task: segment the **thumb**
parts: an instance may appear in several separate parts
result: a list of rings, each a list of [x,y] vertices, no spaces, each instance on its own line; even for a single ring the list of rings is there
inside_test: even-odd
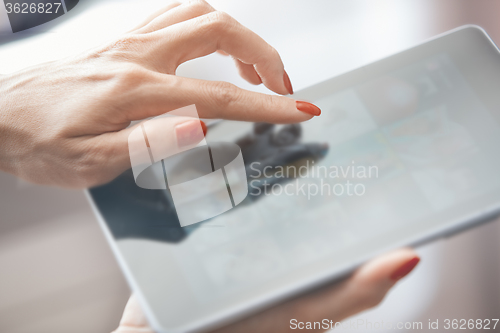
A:
[[[106,167],[102,169],[102,180],[98,183],[103,183],[112,179],[131,167],[139,173],[147,167],[154,163],[173,155],[192,148],[204,140],[207,130],[205,123],[197,118],[176,116],[174,117],[159,117],[141,122],[135,125],[117,132],[107,133],[97,137],[98,141],[96,146],[101,147],[106,151],[110,152]]]
[[[153,330],[150,328],[146,318],[135,296],[131,294],[131,296],[127,303],[122,317],[119,324],[119,327],[111,333],[153,333]]]
[[[382,301],[389,290],[402,278],[411,272],[420,261],[419,256],[411,249],[406,248],[394,251],[374,259],[361,267],[347,280],[338,287],[332,290],[331,300],[336,300],[332,305],[331,312],[335,313],[336,321],[340,321],[359,312],[363,311],[376,306]]]
[[[366,309],[376,306],[396,282],[414,268],[420,259],[412,249],[402,249],[381,256],[360,267],[355,273],[346,280],[336,284],[323,287],[245,319],[232,325],[223,328],[217,331],[218,333],[235,332],[249,333],[266,331],[278,333],[283,332],[288,332],[292,329],[288,324],[293,317],[299,322],[322,322],[326,317],[335,323]],[[323,328],[308,329],[308,332],[324,332]]]
[[[171,117],[168,116],[164,117],[161,116],[156,118],[142,122],[134,127],[127,130],[124,134],[128,134],[128,148],[133,168],[137,157],[141,163],[147,147],[147,154],[146,158],[148,163],[154,163],[173,155],[192,148],[204,139],[207,129],[203,121],[194,118],[177,116]]]

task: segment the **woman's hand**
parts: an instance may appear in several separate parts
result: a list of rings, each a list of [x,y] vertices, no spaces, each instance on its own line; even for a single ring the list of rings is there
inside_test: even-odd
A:
[[[224,333],[236,332],[243,333],[253,333],[257,332],[266,333],[277,333],[293,331],[292,319],[296,319],[295,324],[309,322],[321,322],[326,319],[334,325],[348,317],[375,306],[380,303],[386,294],[396,283],[400,279],[409,273],[419,263],[419,257],[412,249],[402,249],[382,256],[371,261],[360,268],[348,279],[340,283],[325,287],[281,304],[213,332]],[[132,295],[126,307],[120,325],[114,333],[153,333],[146,320],[136,299]],[[323,332],[327,329],[313,329],[306,332]]]
[[[284,95],[293,91],[278,52],[258,36],[224,13],[216,11],[203,0],[183,4],[173,3],[132,31],[111,43],[72,58],[44,64],[9,75],[0,76],[0,169],[14,174],[31,182],[68,187],[88,187],[109,181],[131,166],[126,139],[133,128],[128,127],[131,122],[162,114],[186,105],[195,104],[200,117],[280,123],[303,122],[320,113],[318,107],[281,96],[260,94],[240,89],[230,83],[206,81],[175,76],[176,68],[183,62],[218,51],[233,56],[242,77],[254,84],[262,83],[272,91]],[[175,135],[174,127],[180,123],[171,123],[160,129],[168,136]]]

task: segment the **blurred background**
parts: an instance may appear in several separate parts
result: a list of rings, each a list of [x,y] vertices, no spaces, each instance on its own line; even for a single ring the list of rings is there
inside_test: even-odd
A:
[[[32,185],[5,173],[0,173],[0,332],[18,333],[25,332],[49,333],[66,332],[110,332],[116,327],[130,292],[91,211],[82,191],[66,190]],[[472,23],[484,27],[496,43],[500,43],[500,2],[489,0],[313,0],[215,0],[209,2],[215,7],[228,13],[263,37],[280,52],[296,91],[300,89],[419,43],[430,37],[461,25]],[[429,320],[498,318],[500,310],[500,222],[496,221],[451,238],[435,242],[418,250],[423,260],[412,274],[395,288],[378,308],[359,315],[354,320],[405,322],[424,322],[424,331]],[[62,17],[39,27],[15,34],[10,33],[5,7],[0,6],[0,74],[9,73],[31,65],[68,56],[102,43],[132,28],[150,14],[165,5],[165,0],[105,1],[81,0],[76,8]],[[265,92],[265,88],[251,86],[238,77],[230,59],[217,55],[213,55],[184,64],[178,71],[179,75],[215,80],[226,80],[248,89]]]

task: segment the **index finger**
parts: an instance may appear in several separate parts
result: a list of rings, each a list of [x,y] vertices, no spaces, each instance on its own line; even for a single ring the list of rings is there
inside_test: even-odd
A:
[[[266,87],[277,93],[285,95],[291,93],[291,86],[285,72],[283,63],[277,51],[260,37],[227,14],[219,11],[215,11],[189,20],[172,25],[152,33],[149,36],[155,40],[153,52],[162,55],[148,58],[154,59],[158,62],[162,62],[166,59],[174,59],[175,67],[186,61],[213,53],[219,50],[229,54],[243,63],[252,65]],[[162,64],[155,63],[156,68]]]
[[[299,101],[283,96],[263,94],[242,89],[230,83],[200,80],[157,73],[150,71],[147,80],[141,80],[144,84],[140,85],[127,97],[136,101],[135,106],[128,109],[125,115],[128,121],[143,119],[148,117],[160,115],[187,105],[195,104],[200,118],[220,118],[229,120],[252,121],[275,123],[292,123],[303,122],[321,114],[321,110],[312,104],[304,101]]]

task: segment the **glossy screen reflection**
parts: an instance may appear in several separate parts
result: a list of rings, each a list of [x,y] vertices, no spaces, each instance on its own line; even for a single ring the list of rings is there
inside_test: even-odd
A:
[[[498,189],[500,161],[496,152],[500,138],[499,126],[447,54],[443,53],[397,70],[386,75],[348,89],[323,96],[314,101],[323,111],[322,116],[300,125],[281,127],[257,124],[245,134],[232,133],[242,150],[248,177],[249,195],[241,205],[217,217],[194,226],[181,228],[171,204],[168,191],[146,191],[135,186],[131,173],[127,172],[109,184],[90,191],[132,269],[140,263],[165,255],[176,263],[176,269],[198,301],[202,303],[286,274],[290,271],[342,253],[362,242],[373,242],[387,234],[408,227],[417,228],[436,214],[452,214],[453,210]],[[306,171],[301,174],[280,174],[280,166],[292,166]],[[168,269],[152,265],[156,271],[169,276]],[[146,245],[156,241],[155,252],[146,251]],[[363,194],[352,192],[356,185],[363,185]],[[318,192],[313,195],[307,191],[315,188]]]

